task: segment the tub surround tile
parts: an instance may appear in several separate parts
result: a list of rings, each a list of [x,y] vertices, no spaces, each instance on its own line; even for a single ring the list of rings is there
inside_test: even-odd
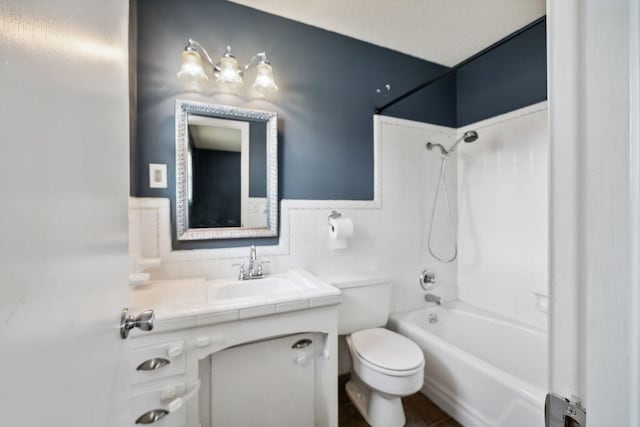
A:
[[[534,290],[548,287],[548,161],[547,106],[544,102],[468,126],[460,130],[477,129],[480,138],[474,143],[465,145],[458,155],[458,232],[459,236],[458,293],[462,301],[523,321],[538,328],[546,329],[546,314],[537,308]]]

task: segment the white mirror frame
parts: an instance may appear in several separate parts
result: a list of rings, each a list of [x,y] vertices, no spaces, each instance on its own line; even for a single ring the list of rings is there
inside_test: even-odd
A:
[[[176,139],[176,231],[177,239],[183,241],[190,240],[229,239],[273,237],[278,236],[278,158],[277,135],[277,114],[273,112],[230,107],[186,100],[176,100],[175,117]],[[187,169],[188,135],[188,114],[195,114],[218,118],[227,118],[231,120],[259,120],[264,121],[267,128],[266,136],[267,164],[267,227],[262,228],[242,227],[196,228],[188,228],[188,192]]]

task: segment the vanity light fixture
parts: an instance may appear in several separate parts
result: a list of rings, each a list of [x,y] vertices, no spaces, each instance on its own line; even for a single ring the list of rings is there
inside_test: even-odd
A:
[[[257,69],[256,78],[252,88],[259,97],[267,97],[278,90],[273,75],[272,67],[264,52],[254,55],[244,67],[239,68],[238,61],[233,55],[229,46],[228,46],[218,65],[213,61],[202,45],[190,38],[187,45],[182,53],[182,64],[176,77],[186,83],[192,89],[197,90],[210,79],[202,66],[202,59],[198,51],[199,49],[204,55],[206,60],[212,68],[214,78],[223,90],[235,93],[244,83],[244,72],[255,64]]]

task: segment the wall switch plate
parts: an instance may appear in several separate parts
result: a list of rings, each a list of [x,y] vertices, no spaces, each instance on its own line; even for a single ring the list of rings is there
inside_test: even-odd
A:
[[[167,164],[149,164],[149,188],[167,188]]]

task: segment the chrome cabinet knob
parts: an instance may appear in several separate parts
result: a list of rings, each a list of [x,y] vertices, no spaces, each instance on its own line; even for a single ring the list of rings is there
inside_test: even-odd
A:
[[[128,308],[122,309],[120,325],[120,334],[122,339],[126,339],[129,335],[129,331],[134,328],[138,328],[143,331],[151,331],[153,328],[155,315],[153,310],[147,310],[138,315],[128,315]]]

